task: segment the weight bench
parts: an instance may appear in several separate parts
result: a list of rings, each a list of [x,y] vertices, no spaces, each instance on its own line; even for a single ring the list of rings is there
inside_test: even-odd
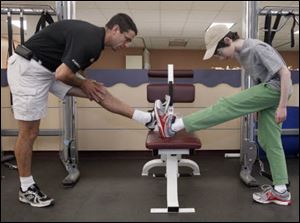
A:
[[[178,132],[174,137],[168,138],[161,138],[158,131],[149,131],[146,140],[146,148],[153,151],[153,155],[159,155],[161,159],[155,159],[147,162],[143,167],[142,176],[148,176],[149,170],[155,167],[166,167],[166,172],[165,176],[167,179],[167,208],[152,208],[150,212],[153,213],[191,213],[195,212],[195,208],[180,208],[178,200],[178,190],[177,177],[179,177],[178,167],[181,166],[190,167],[193,171],[193,175],[200,175],[199,167],[196,162],[191,160],[182,158],[183,155],[189,155],[193,154],[194,150],[201,148],[201,142],[197,137],[190,133],[183,131]],[[173,85],[172,80],[167,84],[149,84],[147,87],[147,98],[149,102],[153,102],[157,99],[163,99],[169,88],[169,93],[171,97],[171,106],[173,102],[194,102],[195,90],[193,84],[177,84]],[[172,73],[172,67],[167,70]],[[162,75],[166,76],[166,72],[162,72]],[[175,76],[176,78],[176,71]]]

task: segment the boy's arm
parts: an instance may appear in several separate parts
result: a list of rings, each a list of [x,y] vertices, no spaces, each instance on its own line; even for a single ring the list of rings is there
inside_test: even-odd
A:
[[[287,67],[285,66],[279,70],[280,79],[281,83],[281,92],[280,101],[277,109],[276,112],[275,118],[277,123],[281,123],[282,122],[286,119],[287,113],[287,106],[289,94],[289,89],[291,85],[291,74]]]

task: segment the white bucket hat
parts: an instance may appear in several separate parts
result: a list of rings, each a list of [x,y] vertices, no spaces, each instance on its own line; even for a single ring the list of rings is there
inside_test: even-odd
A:
[[[206,50],[203,60],[206,60],[212,57],[213,56],[217,46],[219,42],[223,38],[230,32],[229,28],[225,25],[216,25],[211,27],[206,31],[205,36],[205,40]]]

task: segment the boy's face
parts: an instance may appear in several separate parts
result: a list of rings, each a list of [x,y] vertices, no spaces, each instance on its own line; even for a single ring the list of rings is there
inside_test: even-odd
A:
[[[221,60],[229,59],[233,58],[235,50],[233,43],[232,45],[232,40],[230,38],[226,37],[224,38],[224,42],[225,42],[227,46],[225,47],[224,47],[217,49],[215,54],[213,55],[217,58]]]

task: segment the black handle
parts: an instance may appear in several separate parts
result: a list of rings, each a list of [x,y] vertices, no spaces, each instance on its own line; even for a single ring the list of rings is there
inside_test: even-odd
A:
[[[170,102],[170,106],[173,106],[173,82],[169,81],[171,82],[168,83],[169,89]]]

